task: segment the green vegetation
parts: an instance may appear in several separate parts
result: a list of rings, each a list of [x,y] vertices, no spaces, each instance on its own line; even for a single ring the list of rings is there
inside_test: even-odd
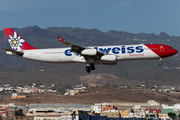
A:
[[[168,115],[170,118],[175,118],[176,116],[176,114],[175,113],[169,112]]]

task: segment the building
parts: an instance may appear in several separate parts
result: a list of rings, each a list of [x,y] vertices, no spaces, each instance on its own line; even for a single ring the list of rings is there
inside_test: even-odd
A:
[[[11,98],[26,98],[26,95],[18,95],[16,96],[11,96]]]
[[[119,110],[121,111],[119,111],[122,118],[125,118],[129,116],[129,111]]]
[[[13,104],[15,103],[10,103],[8,104],[0,104],[0,116],[3,117],[11,116],[15,115],[16,107],[17,109],[16,105]]]
[[[144,109],[137,109],[132,111],[135,113],[131,114],[131,117],[140,118],[145,118],[145,116],[146,110]],[[134,115],[134,116],[133,117],[133,115]]]
[[[34,120],[72,120],[72,116],[71,114],[73,113],[59,113],[59,117],[58,115],[52,115],[54,116],[50,115],[47,115],[43,116],[45,115],[41,116],[36,116],[35,115]],[[79,116],[77,116],[73,118],[73,120],[79,120]]]
[[[162,105],[161,104],[162,108],[167,109],[180,109],[180,104],[175,104],[172,106],[167,105],[163,104]]]
[[[6,107],[4,106],[0,106],[0,116],[5,117],[6,115],[6,109],[5,111]]]
[[[79,90],[67,90],[67,92],[63,95],[69,96],[67,95],[73,96],[79,93]]]
[[[164,114],[169,114],[167,113],[171,112],[176,114],[176,119],[179,114],[179,109],[161,109],[161,113]]]
[[[22,93],[32,93],[32,89],[28,88],[24,88],[23,90],[22,88]]]
[[[118,110],[116,109],[118,108],[113,105],[107,105],[103,107],[102,106],[102,111],[113,110]]]
[[[100,113],[102,110],[102,105],[92,105],[91,108],[91,113],[95,112],[96,113]]]
[[[159,118],[161,118],[161,120],[166,120],[171,118],[167,115],[169,114],[165,114],[159,113]]]
[[[29,108],[27,114],[26,112],[26,116],[43,116],[52,115],[52,116],[54,115],[58,116],[56,115],[60,116],[59,112],[60,113],[70,112],[77,111],[89,111],[90,113],[90,106],[86,105],[78,104],[65,104],[58,103],[54,104],[29,104],[28,107]]]
[[[79,116],[79,120],[108,120],[107,117],[108,116]]]
[[[145,118],[158,118],[156,113],[145,113]]]
[[[6,116],[14,116],[15,114],[15,112],[17,109],[16,105],[12,105],[14,106],[10,106],[6,107]]]
[[[149,108],[149,112],[152,113],[157,113],[157,114],[161,113],[161,109],[151,108]]]
[[[147,103],[152,106],[160,106],[160,104],[154,100],[149,100]]]
[[[100,116],[107,116],[109,118],[120,118],[121,116],[119,112],[120,111],[114,110],[108,110],[110,111],[105,111],[100,113]]]

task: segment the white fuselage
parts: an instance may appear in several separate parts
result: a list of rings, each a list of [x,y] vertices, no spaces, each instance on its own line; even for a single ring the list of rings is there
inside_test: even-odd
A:
[[[5,28],[3,29],[5,33],[9,43],[12,49],[4,48],[5,49],[7,54],[19,56],[27,59],[39,61],[43,62],[60,63],[85,63],[87,64],[85,68],[88,73],[92,70],[95,70],[95,64],[113,65],[117,65],[117,61],[134,60],[152,59],[156,59],[160,58],[160,60],[158,64],[161,65],[162,58],[168,57],[177,53],[178,51],[172,47],[168,45],[156,44],[146,44],[130,45],[126,45],[104,46],[84,47],[77,45],[73,44],[65,40],[59,36],[57,36],[58,40],[69,47],[70,48],[64,48],[42,49],[38,49],[30,45],[16,32],[11,28]]]
[[[156,59],[160,58],[158,55],[153,52],[153,51],[143,44],[138,44],[140,45],[132,45],[108,46],[101,46],[89,47],[87,48],[92,48],[97,50],[98,51],[105,53],[108,55],[114,55],[116,56],[116,60],[110,61],[104,61],[100,59],[96,59],[95,62],[101,63],[102,62],[109,62],[127,60],[152,59]],[[45,62],[62,63],[69,63],[73,62],[82,63],[86,63],[86,61],[83,56],[79,55],[78,55],[75,53],[69,48],[53,48],[51,49],[41,49],[27,50],[23,50],[24,54],[22,57],[28,59]]]

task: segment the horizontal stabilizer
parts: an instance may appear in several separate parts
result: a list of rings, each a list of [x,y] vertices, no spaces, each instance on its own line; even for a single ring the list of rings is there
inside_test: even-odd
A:
[[[12,50],[14,49],[3,48],[4,50],[14,53],[19,56],[23,56],[24,53],[23,52]]]

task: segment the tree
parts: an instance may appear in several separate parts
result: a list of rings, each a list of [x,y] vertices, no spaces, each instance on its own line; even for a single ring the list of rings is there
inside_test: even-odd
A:
[[[168,115],[170,118],[175,118],[176,116],[176,114],[172,112],[169,112]]]
[[[72,119],[73,120],[74,120],[75,117],[76,119],[76,111],[73,111],[72,115],[71,113]]]
[[[180,119],[180,114],[178,114],[178,118]]]
[[[19,111],[15,111],[15,117],[17,118],[19,116],[22,118],[23,115],[24,117],[23,110],[21,109],[17,110]]]
[[[100,113],[95,113],[95,116],[100,116]]]
[[[92,115],[95,115],[95,111],[94,112],[93,110]]]

